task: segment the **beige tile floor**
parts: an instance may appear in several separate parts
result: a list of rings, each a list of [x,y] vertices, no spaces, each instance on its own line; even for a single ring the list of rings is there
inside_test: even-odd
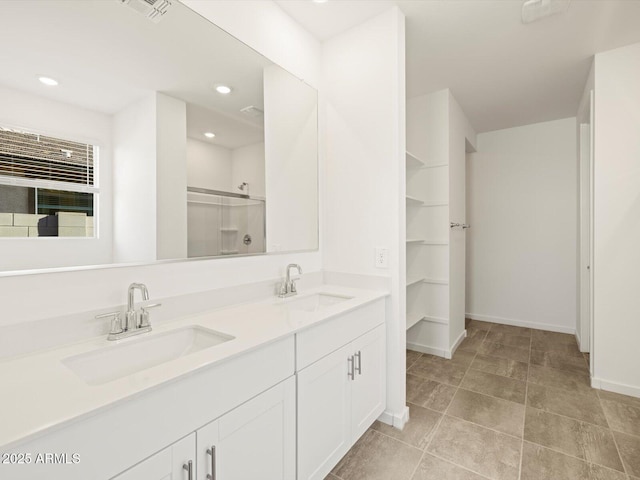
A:
[[[411,419],[402,432],[377,421],[341,460],[326,480],[640,480],[640,399],[591,389],[589,385],[588,355],[580,353],[572,335],[473,321],[467,326],[468,336],[451,360],[407,350],[407,396]]]

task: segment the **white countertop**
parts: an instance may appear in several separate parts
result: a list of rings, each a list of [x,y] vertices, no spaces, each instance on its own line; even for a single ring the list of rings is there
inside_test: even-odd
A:
[[[105,336],[5,360],[0,363],[0,446],[5,449],[90,414],[199,369],[209,367],[305,329],[337,315],[345,313],[377,299],[387,296],[388,292],[367,290],[329,285],[325,285],[286,299],[272,299],[204,312],[163,324],[147,334],[108,343]],[[235,337],[229,341],[100,385],[88,385],[61,362],[65,358],[103,348],[136,341],[178,328],[192,325],[199,326]],[[289,310],[284,304],[315,293],[325,293],[353,298],[323,308],[315,312]]]

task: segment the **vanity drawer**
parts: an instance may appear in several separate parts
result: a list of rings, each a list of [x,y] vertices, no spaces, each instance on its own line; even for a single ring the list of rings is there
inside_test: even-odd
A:
[[[304,330],[296,335],[296,370],[299,371],[325,356],[354,340],[354,339],[371,330],[385,321],[385,299],[381,298],[347,313],[339,315],[311,328]]]

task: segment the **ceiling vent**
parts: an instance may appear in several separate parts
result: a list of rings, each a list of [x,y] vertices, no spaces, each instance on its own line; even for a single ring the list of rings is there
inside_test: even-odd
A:
[[[264,114],[263,110],[262,110],[257,107],[251,105],[241,109],[240,111],[244,114],[251,117],[258,117]]]
[[[155,23],[158,23],[172,6],[172,0],[116,0],[120,3],[128,6]]]
[[[522,22],[527,24],[548,16],[567,11],[571,0],[525,0],[522,7]]]

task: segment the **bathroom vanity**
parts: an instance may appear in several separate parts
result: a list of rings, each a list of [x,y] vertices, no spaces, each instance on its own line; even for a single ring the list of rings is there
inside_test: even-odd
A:
[[[147,480],[171,478],[184,480],[323,479],[346,452],[385,409],[385,293],[328,285],[302,295],[213,310],[166,323],[143,335],[111,342],[104,337],[25,355],[0,365],[0,373],[5,380],[2,391],[4,408],[0,413],[0,442],[4,463],[0,464],[0,478],[23,479],[37,478]]]

